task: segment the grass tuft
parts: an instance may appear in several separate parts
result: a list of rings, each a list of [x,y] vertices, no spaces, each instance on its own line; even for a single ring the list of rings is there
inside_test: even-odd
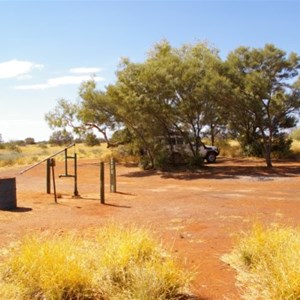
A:
[[[292,152],[297,155],[300,155],[300,141],[298,140],[293,140],[291,147]]]
[[[62,299],[139,300],[150,300],[179,299],[179,295],[185,292],[191,279],[191,275],[181,270],[170,256],[155,239],[153,239],[148,231],[133,227],[125,228],[114,225],[110,225],[94,233],[92,238],[83,237],[73,234],[66,234],[62,236],[46,236],[41,237],[35,236],[27,237],[17,245],[2,252],[2,262],[0,266],[0,288],[2,297],[6,299]]]
[[[296,300],[300,299],[300,233],[299,229],[272,227],[274,228],[265,228],[260,225],[255,225],[250,233],[246,234],[241,237],[231,253],[222,257],[223,261],[230,264],[237,272],[237,281],[240,288],[243,299],[252,300]]]

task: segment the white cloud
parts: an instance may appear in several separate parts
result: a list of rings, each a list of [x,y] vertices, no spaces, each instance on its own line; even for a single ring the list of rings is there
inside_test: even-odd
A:
[[[78,68],[74,68],[70,69],[70,73],[77,74],[94,74],[99,72],[103,70],[101,68],[93,67],[88,68],[86,67],[80,67]]]
[[[59,77],[48,79],[46,83],[30,85],[20,85],[15,87],[15,89],[20,90],[39,90],[51,88],[59,86],[66,85],[79,84],[85,81],[87,81],[91,79],[90,75],[82,75],[80,76],[67,76]],[[95,82],[105,81],[104,80],[104,78],[97,76],[93,77],[92,78]]]
[[[28,137],[33,137],[37,141],[47,140],[51,134],[51,130],[47,125],[43,118],[33,119],[24,119],[20,118],[12,119],[8,118],[8,119],[1,118],[0,123],[1,132],[3,140],[7,141],[14,140],[23,140]]]
[[[25,75],[21,75],[17,77],[17,80],[23,81],[24,80],[28,80],[33,78],[32,75],[28,74],[23,74]]]
[[[29,73],[34,69],[42,69],[44,65],[34,63],[29,61],[22,61],[14,59],[6,62],[0,63],[0,79],[4,79],[15,78],[21,77]]]

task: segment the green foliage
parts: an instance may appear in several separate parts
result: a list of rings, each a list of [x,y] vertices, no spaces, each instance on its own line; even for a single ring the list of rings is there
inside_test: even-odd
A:
[[[300,234],[299,229],[285,228],[276,227],[270,228],[264,228],[260,225],[255,225],[250,233],[242,235],[231,253],[227,255],[223,256],[223,260],[231,265],[237,272],[237,279],[243,299],[250,300],[295,300],[300,299],[300,269],[299,265],[300,253]]]
[[[168,170],[174,166],[172,159],[169,152],[163,149],[162,148],[159,152],[158,150],[155,156],[155,167],[161,170],[165,170],[164,171]],[[144,167],[145,170],[149,164],[147,165],[144,161],[145,166]]]
[[[123,128],[125,129],[118,130],[114,132],[110,140],[111,143],[114,144],[128,144],[132,142],[132,136],[130,132],[127,128]]]
[[[188,168],[191,169],[197,169],[201,168],[204,164],[204,159],[202,157],[198,156],[194,156],[192,157],[187,157],[186,159]]]
[[[128,58],[123,59],[116,73],[117,77],[116,83],[107,86],[105,91],[98,90],[93,80],[83,83],[79,93],[81,99],[78,106],[62,99],[54,109],[45,116],[50,128],[73,128],[76,133],[95,129],[99,131],[109,146],[115,145],[117,141],[121,143],[132,143],[134,148],[144,149],[147,157],[143,157],[153,168],[162,161],[160,152],[156,151],[157,145],[155,138],[161,136],[167,140],[174,132],[190,142],[197,141],[198,143],[191,144],[193,156],[192,161],[197,159],[197,147],[204,135],[209,136],[213,145],[218,136],[234,132],[247,155],[264,155],[267,166],[272,167],[271,153],[277,146],[278,133],[295,126],[296,122],[295,113],[299,113],[300,103],[300,79],[295,82],[300,66],[300,58],[294,52],[287,56],[285,52],[268,43],[262,48],[240,47],[231,52],[225,62],[221,61],[217,50],[204,43],[188,44],[175,49],[169,42],[164,40],[154,46],[143,63],[132,63]],[[109,141],[107,131],[114,131],[118,128],[124,128],[124,133],[119,132]],[[280,145],[288,146],[280,138]]]
[[[283,133],[279,133],[274,139],[272,146],[272,153],[273,157],[278,158],[286,158],[290,156],[291,154],[291,148],[293,140]]]
[[[31,145],[35,144],[35,142],[34,138],[30,137],[29,137],[24,140],[24,141],[26,145]]]
[[[92,133],[88,133],[87,135],[86,133],[85,140],[85,144],[88,146],[93,146],[100,145],[100,142],[96,135]]]
[[[263,142],[259,134],[256,131],[251,134],[250,132],[242,136],[239,136],[239,140],[243,154],[244,155],[250,157],[264,157],[264,149]]]
[[[61,146],[63,145],[67,145],[73,142],[73,138],[72,134],[68,132],[65,130],[58,131],[56,131],[50,136],[49,141],[49,143],[53,145],[57,145]]]
[[[54,109],[54,110],[49,112],[45,115],[45,119],[51,129],[61,128],[62,129],[67,129],[67,127],[72,127],[72,128],[76,126],[74,123],[77,119],[78,110],[78,106],[69,102],[64,99],[60,99],[57,105]]]
[[[225,84],[224,79],[221,74],[221,64],[216,51],[201,43],[194,45],[185,45],[179,49],[172,48],[168,42],[164,41],[156,45],[143,64],[132,63],[128,60],[124,60],[118,73],[118,83],[108,88],[108,94],[111,100],[118,103],[117,110],[121,119],[134,138],[139,140],[140,146],[147,153],[149,164],[157,167],[163,161],[167,161],[162,153],[156,149],[158,145],[157,137],[163,137],[167,140],[175,131],[177,135],[182,135],[185,139],[200,140],[201,130],[208,121],[211,123],[219,117],[216,101],[222,97]],[[196,145],[191,146],[196,149]]]
[[[259,140],[268,166],[272,166],[271,157],[272,148],[276,138],[276,134],[283,129],[294,127],[296,120],[292,113],[298,112],[300,107],[300,96],[299,89],[293,84],[293,80],[298,74],[300,58],[295,53],[291,53],[288,58],[285,52],[275,47],[274,45],[266,44],[263,49],[253,48],[241,47],[230,53],[225,64],[227,71],[227,76],[230,80],[232,87],[233,94],[229,97],[225,107],[230,117],[230,124],[238,133],[239,137],[241,137],[243,146],[248,146],[248,152],[253,153],[257,153],[259,147],[255,141],[248,143],[250,137],[255,140]]]
[[[291,152],[292,139],[288,137],[285,133],[276,133],[273,138],[271,151],[272,153],[272,157],[277,158],[286,158],[290,156]],[[259,135],[254,135],[250,139],[241,141],[241,145],[244,155],[249,156],[260,157],[264,157],[264,146],[263,141],[260,137]]]
[[[6,250],[5,260],[1,260],[0,271],[0,282],[1,296],[8,300],[13,299],[55,299],[59,300],[70,299],[93,299],[156,300],[179,299],[186,288],[191,278],[190,274],[181,270],[170,256],[151,236],[146,230],[130,227],[123,227],[111,225],[93,233],[93,238],[79,237],[73,234],[45,236],[39,237],[35,236],[25,238],[21,243],[10,249]]]

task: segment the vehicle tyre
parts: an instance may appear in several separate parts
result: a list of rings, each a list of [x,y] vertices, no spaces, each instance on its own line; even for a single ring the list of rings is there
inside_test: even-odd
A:
[[[208,154],[207,152],[206,159],[208,163],[214,163],[216,160],[216,154],[213,152],[209,152]]]

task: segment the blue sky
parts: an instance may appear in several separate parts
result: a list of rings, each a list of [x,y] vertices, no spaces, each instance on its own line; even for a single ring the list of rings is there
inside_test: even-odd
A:
[[[88,79],[93,73],[100,89],[114,82],[117,68],[121,57],[128,57],[133,61],[143,61],[153,45],[165,38],[175,47],[179,47],[183,44],[207,41],[219,50],[222,59],[226,59],[227,54],[240,46],[262,47],[267,43],[272,43],[288,53],[292,51],[300,54],[300,1],[225,1],[100,1],[24,1],[0,1],[0,133],[5,141],[33,137],[36,141],[48,140],[52,132],[44,120],[44,114],[53,109],[60,98],[64,98],[70,101],[78,102],[78,89],[81,82]]]

